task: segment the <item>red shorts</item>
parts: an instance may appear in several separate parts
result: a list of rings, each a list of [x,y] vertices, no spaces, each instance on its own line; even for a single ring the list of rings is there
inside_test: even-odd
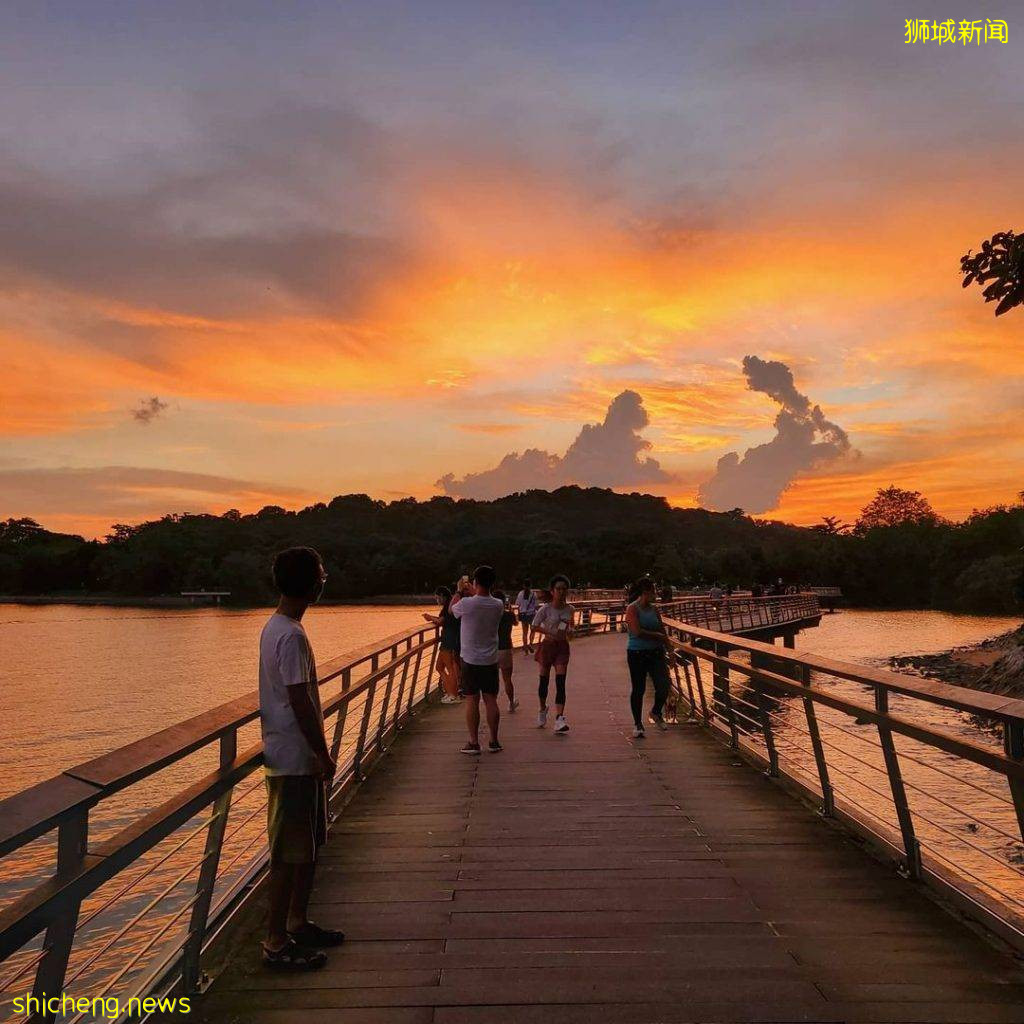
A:
[[[570,643],[563,635],[556,638],[545,638],[537,648],[535,658],[542,671],[547,672],[553,667],[558,671],[564,671],[567,667],[570,657]]]

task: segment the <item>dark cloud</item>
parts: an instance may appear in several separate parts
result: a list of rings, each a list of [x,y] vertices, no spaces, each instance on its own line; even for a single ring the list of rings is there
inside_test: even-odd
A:
[[[140,401],[137,407],[130,411],[134,420],[143,425],[147,425],[154,419],[160,415],[169,407],[168,403],[163,401],[157,395]]]
[[[749,389],[766,394],[781,406],[775,420],[776,436],[767,443],[748,449],[741,459],[737,452],[730,452],[719,460],[715,474],[701,485],[698,495],[701,504],[710,509],[723,510],[739,507],[750,513],[761,513],[776,507],[783,492],[799,474],[829,462],[851,451],[850,439],[842,428],[826,419],[821,409],[796,389],[792,372],[785,364],[748,355],[743,359],[743,368]]]
[[[125,302],[199,316],[248,315],[290,307],[339,313],[353,312],[381,281],[407,267],[413,257],[395,229],[385,183],[391,163],[383,136],[366,121],[347,111],[277,105],[257,116],[197,114],[197,140],[189,151],[162,158],[151,155],[134,163],[130,182],[103,189],[90,182],[58,178],[9,160],[0,164],[0,266],[9,280],[46,284]]]
[[[453,473],[446,474],[436,483],[450,496],[491,499],[515,492],[535,488],[548,490],[568,484],[608,487],[641,486],[666,482],[671,478],[654,458],[642,455],[652,446],[638,433],[650,422],[641,397],[635,392],[627,390],[618,395],[610,404],[603,423],[585,425],[562,457],[537,449],[508,453],[495,468],[456,479]]]

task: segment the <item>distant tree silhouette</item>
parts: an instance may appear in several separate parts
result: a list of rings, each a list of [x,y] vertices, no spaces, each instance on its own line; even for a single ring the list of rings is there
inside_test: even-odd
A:
[[[830,536],[835,536],[844,534],[849,532],[852,528],[850,524],[845,523],[837,517],[833,516],[823,516],[820,524],[815,525],[812,529]]]
[[[938,518],[928,500],[922,496],[920,492],[907,490],[894,486],[879,490],[870,503],[863,508],[855,526],[856,532],[862,534],[872,529],[896,527],[907,524],[935,524]]]
[[[832,515],[811,529],[746,516],[671,507],[664,498],[566,486],[552,492],[534,490],[487,502],[437,497],[421,502],[405,499],[388,503],[362,495],[342,495],[294,512],[273,506],[256,513],[168,515],[147,523],[113,526],[106,542],[86,542],[81,537],[50,532],[28,518],[0,520],[0,595],[107,593],[128,596],[178,595],[181,590],[226,589],[235,604],[265,604],[274,600],[269,567],[276,550],[301,543],[319,549],[329,575],[327,600],[429,591],[487,559],[511,586],[525,577],[543,581],[559,570],[599,586],[615,587],[646,572],[677,584],[718,582],[735,586],[779,578],[840,586],[851,603],[879,607],[937,607],[987,613],[1013,613],[1024,599],[1021,552],[1024,535],[1024,501],[978,510],[958,524],[940,519],[920,493],[892,487],[881,490],[864,510],[854,532]]]
[[[961,272],[964,276],[962,287],[967,288],[973,281],[985,286],[983,292],[986,302],[998,302],[994,313],[998,317],[1013,308],[1024,303],[1024,235],[1017,235],[1012,231],[998,232],[989,240],[983,241],[981,251],[973,255],[971,250],[961,258]]]

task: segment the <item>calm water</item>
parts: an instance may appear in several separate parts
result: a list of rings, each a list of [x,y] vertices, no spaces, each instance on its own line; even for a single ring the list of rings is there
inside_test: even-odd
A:
[[[6,796],[67,768],[256,688],[257,638],[268,611],[187,610],[179,611],[15,605],[0,607],[0,797]],[[797,648],[860,663],[884,666],[892,655],[938,652],[956,645],[972,644],[1017,626],[1017,620],[1001,617],[973,617],[934,612],[889,612],[847,611],[823,618],[821,627],[799,634]],[[304,622],[320,663],[422,622],[423,606],[313,607]]]
[[[216,610],[162,611],[57,606],[0,606],[0,798],[89,759],[256,688],[257,636],[269,612]],[[1024,910],[1024,854],[1005,782],[937,751],[898,738],[902,764],[926,856],[944,858],[1001,900],[1018,900]],[[119,896],[125,875],[108,884],[86,903],[69,977],[69,991],[95,993],[132,953],[142,956],[176,908],[184,908],[194,881],[187,879],[153,910],[146,910],[153,895],[174,884],[201,851],[202,822],[188,848],[165,855],[159,847],[134,865],[136,882]],[[797,648],[872,666],[886,665],[890,656],[936,652],[980,641],[1017,626],[1017,619],[957,616],[942,613],[843,611],[798,636]],[[838,802],[874,820],[894,825],[875,729],[823,708],[818,713]],[[305,621],[321,668],[356,649],[422,623],[423,606],[313,608]],[[93,812],[89,835],[95,843],[212,767],[212,751],[177,765],[101,803]],[[241,874],[266,837],[261,780],[246,780],[236,791],[222,865],[225,885]],[[786,769],[814,780],[814,762],[809,750],[802,701],[780,700],[772,708],[775,738]],[[53,846],[41,840],[0,862],[0,906],[53,869]],[[896,698],[892,708],[977,742],[998,747],[998,739],[961,714]],[[31,949],[0,967],[0,990],[13,971],[31,967]],[[11,1015],[4,1001],[25,991],[21,977],[0,993],[0,1022]],[[814,680],[868,702],[864,688],[826,678]],[[255,722],[240,735],[240,750],[259,737]],[[143,911],[148,916],[122,938],[124,923]],[[738,708],[743,706],[743,687],[738,679],[733,685]],[[749,741],[762,742],[754,721]],[[582,678],[576,682],[582,698],[587,684]]]
[[[258,634],[270,611],[186,610],[179,611],[50,606],[0,605],[0,799],[63,770],[257,688]],[[421,622],[424,606],[312,607],[303,621],[321,663]]]

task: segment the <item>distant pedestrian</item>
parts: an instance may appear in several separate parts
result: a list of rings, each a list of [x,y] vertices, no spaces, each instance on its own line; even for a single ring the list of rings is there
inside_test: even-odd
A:
[[[510,713],[515,713],[520,703],[515,697],[513,681],[514,664],[512,635],[516,621],[516,616],[509,605],[505,593],[499,590],[495,590],[493,596],[502,601],[504,608],[498,627],[498,663],[506,696],[508,700]]]
[[[634,723],[633,738],[643,738],[645,734],[642,709],[647,677],[651,678],[654,688],[654,702],[650,716],[651,723],[663,730],[667,728],[663,716],[664,705],[669,694],[671,684],[666,656],[666,652],[669,642],[661,616],[654,602],[654,585],[649,579],[638,581],[638,598],[627,607],[625,618],[628,633],[627,648],[627,661],[631,683],[630,705]]]
[[[515,605],[522,630],[522,642],[525,654],[533,653],[533,648],[531,641],[531,626],[538,607],[538,601],[529,579],[525,579],[515,599]]]
[[[260,711],[267,803],[270,866],[268,888],[269,908],[267,934],[262,946],[263,964],[274,969],[317,969],[327,962],[322,948],[341,944],[345,934],[310,922],[307,914],[318,850],[326,841],[328,794],[337,767],[326,743],[314,655],[301,621],[309,605],[320,599],[327,577],[319,554],[311,548],[299,547],[281,551],[273,562],[273,579],[280,598],[276,609],[264,627],[260,639],[259,678]]]
[[[459,702],[460,679],[460,623],[451,610],[453,596],[449,587],[439,587],[435,594],[440,604],[439,615],[424,614],[424,619],[441,627],[436,663],[436,667],[444,692],[440,703],[447,704],[455,704]]]
[[[573,634],[574,618],[574,607],[566,602],[571,583],[565,575],[556,575],[550,582],[551,600],[539,608],[533,623],[533,630],[543,635],[535,656],[540,669],[538,690],[539,706],[537,726],[542,729],[546,723],[548,712],[547,702],[551,669],[555,669],[556,685],[555,707],[556,713],[555,733],[564,734],[570,730],[565,715],[567,670],[570,657],[570,639]]]
[[[756,598],[760,598],[764,596],[764,588],[762,584],[758,582],[755,582],[752,587],[751,592],[752,597]]]
[[[501,618],[505,610],[504,603],[490,594],[497,574],[491,566],[480,565],[473,574],[474,594],[463,598],[452,605],[452,613],[461,621],[462,689],[466,699],[466,716],[469,740],[461,751],[474,756],[480,753],[479,734],[480,716],[479,701],[483,699],[490,737],[489,750],[496,753],[502,749],[498,737],[500,714],[497,702],[499,683],[498,652],[498,631]]]

